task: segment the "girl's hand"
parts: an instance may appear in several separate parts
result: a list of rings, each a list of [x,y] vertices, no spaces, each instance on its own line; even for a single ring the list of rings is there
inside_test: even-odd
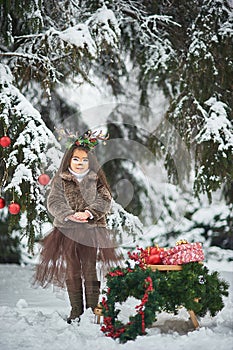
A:
[[[90,216],[91,215],[87,212],[76,212],[74,215],[75,218],[80,221],[84,221],[86,222]]]
[[[88,222],[87,218],[82,217],[75,215],[78,213],[74,213],[76,214],[70,215],[68,216],[67,219],[74,222],[80,222],[78,223]]]

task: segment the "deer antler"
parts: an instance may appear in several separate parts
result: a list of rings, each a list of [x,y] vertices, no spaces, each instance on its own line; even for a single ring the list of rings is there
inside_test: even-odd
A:
[[[77,131],[74,135],[69,129],[60,128],[56,128],[55,126],[55,129],[59,136],[59,139],[63,138],[61,137],[74,138],[78,138],[79,136]]]
[[[55,128],[55,129],[59,136],[59,140],[60,140],[64,137],[65,137],[74,141],[72,142],[89,148],[93,148],[98,144],[98,140],[105,141],[109,139],[109,134],[105,135],[102,133],[102,129],[101,131],[97,133],[97,131],[91,132],[93,131],[89,130],[85,133],[84,134],[79,136],[79,132],[74,133],[70,132],[70,130],[69,129],[59,128]]]

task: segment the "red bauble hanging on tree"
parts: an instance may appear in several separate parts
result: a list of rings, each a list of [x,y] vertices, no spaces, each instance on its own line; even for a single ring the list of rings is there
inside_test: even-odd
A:
[[[12,202],[14,203],[11,203],[8,207],[9,212],[14,215],[18,214],[20,211],[20,205],[18,203]]]
[[[0,209],[3,209],[5,206],[5,199],[4,198],[0,198]]]
[[[2,147],[6,147],[10,146],[11,142],[11,141],[10,137],[6,136],[4,136],[0,138],[0,144]]]
[[[50,177],[46,174],[41,174],[38,179],[38,182],[42,185],[44,186],[48,184],[50,180]]]

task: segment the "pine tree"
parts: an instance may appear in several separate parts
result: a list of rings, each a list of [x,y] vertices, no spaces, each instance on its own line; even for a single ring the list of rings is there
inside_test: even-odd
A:
[[[14,189],[13,174],[19,163],[31,165],[25,159],[15,137],[27,124],[31,125],[29,120],[43,124],[44,132],[49,133],[38,114],[30,108],[32,103],[41,113],[43,119],[51,130],[58,119],[62,122],[74,109],[66,103],[58,91],[59,84],[68,85],[70,80],[78,86],[84,82],[93,83],[90,78],[92,74],[96,75],[106,84],[111,86],[113,94],[131,96],[127,90],[131,72],[125,62],[129,61],[136,75],[136,82],[139,93],[139,109],[132,113],[141,114],[141,123],[146,123],[153,115],[150,110],[150,93],[159,85],[170,103],[164,120],[149,139],[139,128],[131,129],[123,119],[122,130],[110,125],[112,138],[122,134],[146,147],[155,155],[156,159],[163,159],[169,178],[181,184],[180,175],[189,174],[192,168],[188,165],[181,169],[176,168],[187,154],[179,149],[181,143],[190,151],[195,167],[195,177],[194,188],[196,197],[201,192],[207,193],[210,199],[213,191],[224,186],[229,201],[232,184],[232,89],[230,77],[232,73],[232,13],[228,0],[202,1],[168,1],[110,0],[103,5],[103,1],[35,1],[13,1],[3,0],[0,4],[0,55],[3,65],[4,77],[8,76],[7,80],[2,79],[1,92],[2,99],[1,110],[1,137],[7,131],[13,140],[10,148],[1,149],[3,161],[1,178],[12,200],[13,194],[17,200],[22,199],[22,207],[30,208],[31,204],[21,197],[21,193],[29,193],[30,181],[23,181],[24,189],[17,185]],[[146,189],[134,174],[134,170],[126,168],[123,162],[116,161],[115,168],[124,172],[137,188],[137,209],[133,204],[129,210],[136,211],[139,216],[145,205]],[[31,112],[27,114],[17,107],[25,97]],[[5,185],[5,161],[12,167],[10,177]],[[41,166],[39,161],[32,172],[34,181]],[[111,183],[117,181],[117,172],[111,172]],[[9,115],[16,107],[19,120]],[[33,234],[31,230],[29,241],[33,242]],[[80,117],[77,123],[84,123]],[[20,152],[16,153],[15,146]]]
[[[44,203],[44,199],[45,191],[38,181],[39,176],[45,172],[51,176],[57,167],[53,160],[60,158],[59,145],[51,131],[47,128],[40,115],[13,84],[14,80],[8,67],[0,64],[0,112],[1,116],[0,123],[0,129],[1,135],[7,135],[10,139],[11,143],[6,147],[0,147],[1,164],[0,173],[2,195],[9,206],[11,202],[20,205],[21,209],[20,213],[16,215],[11,215],[8,224],[9,233],[13,231],[22,216],[24,219],[20,226],[23,233],[27,235],[29,251],[32,251],[35,235],[40,235],[43,222],[49,221]]]
[[[2,64],[1,69],[1,103],[0,136],[7,134],[12,143],[7,147],[1,147],[1,188],[7,204],[11,201],[16,202],[22,207],[18,215],[9,217],[8,233],[12,233],[16,226],[16,222],[20,224],[20,231],[28,237],[29,252],[32,252],[35,236],[41,234],[41,224],[48,219],[44,202],[45,193],[38,183],[38,177],[44,169],[52,176],[57,164],[52,170],[45,167],[52,162],[53,158],[58,159],[54,152],[49,153],[50,143],[58,145],[52,133],[46,126],[37,110],[33,108],[30,101],[38,106],[38,98],[43,106],[46,98],[48,102],[57,94],[56,87],[60,84],[68,83],[70,79],[78,77],[80,82],[87,81],[91,83],[88,76],[92,61],[101,56],[114,57],[113,52],[117,47],[119,32],[118,23],[113,12],[100,2],[83,2],[82,6],[79,2],[48,1],[44,3],[33,0],[16,2],[1,1],[1,35],[0,39]],[[51,129],[56,121],[45,118]],[[60,96],[54,100],[61,101]],[[44,107],[39,107],[42,112]],[[61,120],[66,116],[62,115]]]
[[[123,21],[121,27],[122,33],[121,44],[125,51],[129,53],[131,61],[138,70],[138,84],[141,94],[140,103],[148,107],[150,102],[148,92],[158,85],[167,97],[170,105],[164,119],[149,140],[149,147],[157,159],[162,159],[167,170],[169,180],[182,187],[183,181],[187,181],[191,172],[195,169],[194,196],[200,199],[202,192],[207,195],[211,203],[213,191],[221,189],[229,206],[225,222],[217,215],[214,217],[213,230],[214,234],[211,240],[211,244],[232,247],[232,187],[233,169],[232,86],[230,76],[232,76],[232,10],[228,1],[218,0],[212,2],[206,1],[180,1],[146,2],[142,4],[144,12],[144,21],[137,20],[143,18],[138,6],[127,13],[132,19],[128,24]],[[123,163],[118,158],[111,167],[121,172],[135,184],[135,202],[130,204],[129,210],[134,212],[133,204],[137,202],[137,214],[143,216],[145,207],[144,195],[147,193],[145,187],[140,187],[140,183]],[[121,126],[111,126],[111,134],[117,136],[126,135],[146,146],[144,138],[140,133],[140,126],[133,134],[130,126],[123,122]],[[146,108],[147,120],[142,113],[142,124],[154,115]],[[117,171],[113,171],[112,182],[117,184]],[[211,228],[204,228],[205,240],[210,233]],[[145,211],[150,215],[153,209]],[[214,228],[217,221],[220,228]],[[130,119],[128,114],[124,120]],[[168,206],[167,202],[160,205]],[[130,115],[133,118],[135,111]],[[171,235],[175,232],[166,232]]]
[[[175,50],[178,64],[172,68],[176,71],[176,76],[172,75],[170,80],[172,89],[170,95],[171,101],[167,116],[167,120],[174,125],[189,149],[193,152],[195,159],[195,170],[196,174],[194,188],[196,196],[202,192],[207,193],[211,201],[211,193],[225,184],[232,182],[233,172],[232,159],[233,144],[232,121],[232,86],[229,78],[232,74],[232,12],[227,1],[217,0],[212,2],[206,1],[200,3],[199,1],[185,2],[189,14],[189,9],[193,7],[193,15],[189,24],[184,26],[186,32],[183,36],[184,46],[180,49],[180,44],[174,43],[179,47]],[[170,160],[168,167],[169,171],[174,173],[174,163]],[[183,5],[179,2],[175,11],[183,10]],[[176,141],[171,139],[174,145]]]

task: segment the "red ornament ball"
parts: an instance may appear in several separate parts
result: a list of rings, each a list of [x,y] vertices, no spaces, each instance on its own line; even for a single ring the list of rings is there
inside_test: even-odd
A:
[[[18,203],[12,202],[14,203],[11,203],[8,207],[9,212],[14,215],[18,214],[20,211],[20,205]]]
[[[3,209],[5,206],[5,202],[4,198],[0,198],[0,209]]]
[[[50,177],[46,174],[41,174],[38,179],[38,182],[42,185],[44,186],[48,184],[50,180]]]
[[[0,145],[3,147],[7,147],[10,146],[11,142],[11,140],[8,136],[5,136],[1,137],[0,141]]]
[[[149,256],[147,260],[147,264],[161,264],[161,259],[159,254],[157,254]]]

